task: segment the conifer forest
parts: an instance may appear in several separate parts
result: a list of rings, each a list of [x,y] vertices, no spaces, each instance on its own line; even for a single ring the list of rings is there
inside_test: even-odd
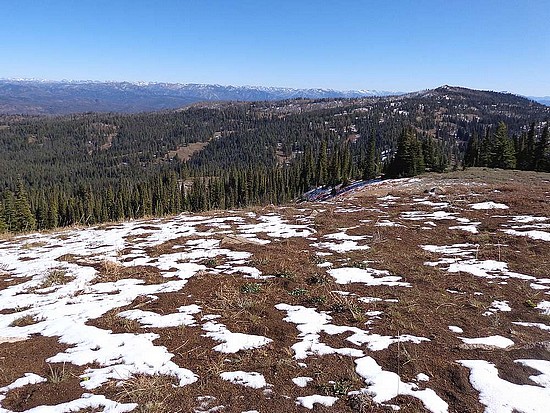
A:
[[[320,186],[333,188],[363,179],[410,177],[428,171],[442,171],[473,166],[494,168],[550,171],[550,141],[548,127],[550,108],[515,95],[447,87],[394,97],[350,99],[290,100],[275,102],[222,102],[198,104],[179,110],[136,114],[90,113],[48,117],[18,115],[0,116],[0,232],[16,232],[47,229],[76,224],[88,225],[102,222],[213,209],[230,209],[253,205],[276,204],[299,199],[303,193]]]

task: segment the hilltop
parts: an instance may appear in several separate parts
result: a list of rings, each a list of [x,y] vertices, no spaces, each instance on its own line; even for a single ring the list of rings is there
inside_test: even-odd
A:
[[[550,310],[550,219],[547,206],[550,201],[550,174],[473,169],[461,172],[376,183],[329,201],[174,216],[165,219],[139,220],[5,238],[0,243],[0,404],[3,411],[67,411],[230,412],[306,412],[386,412],[399,406],[402,411],[427,412],[545,412],[549,404]]]

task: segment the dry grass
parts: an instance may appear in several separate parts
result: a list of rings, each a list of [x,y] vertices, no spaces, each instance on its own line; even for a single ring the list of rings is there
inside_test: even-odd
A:
[[[117,310],[113,310],[108,312],[101,317],[89,323],[103,329],[111,330],[115,333],[134,333],[139,332],[141,328],[141,324],[137,321],[118,316]]]
[[[117,398],[119,402],[132,403],[137,403],[138,407],[133,411],[143,413],[167,413],[175,411],[169,402],[171,397],[171,393],[176,383],[174,379],[170,377],[161,375],[138,375],[123,382],[117,388]]]
[[[49,272],[42,282],[39,288],[46,288],[58,285],[64,285],[74,280],[74,277],[67,275],[65,270],[61,269],[53,269],[49,271]]]
[[[47,381],[53,384],[58,384],[63,382],[73,377],[74,377],[66,367],[65,363],[61,364],[48,364],[49,371],[46,376]]]
[[[34,324],[36,323],[36,320],[30,315],[27,315],[20,317],[12,321],[9,326],[12,327],[22,327]]]

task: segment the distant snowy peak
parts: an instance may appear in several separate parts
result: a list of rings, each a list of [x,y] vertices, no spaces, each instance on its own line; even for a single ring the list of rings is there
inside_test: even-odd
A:
[[[272,101],[301,98],[312,99],[347,98],[357,98],[392,95],[396,93],[373,90],[341,91],[320,88],[304,89],[277,87],[249,86],[225,86],[217,84],[187,84],[156,82],[80,81],[71,80],[51,81],[36,79],[0,79],[0,114],[60,114],[86,112],[128,112],[153,111],[179,108],[202,101]]]
[[[116,81],[71,80],[51,81],[40,79],[0,79],[0,85],[13,84],[19,84],[19,86],[29,86],[59,88],[68,87],[82,87],[86,88],[95,87],[103,89],[110,88],[114,90],[131,90],[145,92],[153,92],[158,95],[176,95],[182,97],[198,97],[210,100],[276,100],[292,98],[324,98],[384,96],[398,94],[397,92],[361,89],[362,90],[347,90],[343,91],[321,88],[297,88],[254,86],[247,85],[239,86],[212,84],[149,82],[142,81],[136,82]]]

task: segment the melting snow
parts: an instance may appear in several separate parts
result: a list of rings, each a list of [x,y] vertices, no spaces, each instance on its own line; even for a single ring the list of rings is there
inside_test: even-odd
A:
[[[118,315],[125,318],[138,321],[141,324],[146,327],[154,327],[159,328],[174,327],[182,325],[191,326],[196,325],[193,315],[198,313],[202,310],[198,305],[191,305],[178,308],[179,313],[161,315],[153,312],[138,310],[130,310],[118,313]]]
[[[374,334],[356,327],[348,326],[339,326],[328,323],[333,318],[325,312],[319,312],[314,308],[308,308],[301,306],[294,306],[286,304],[279,304],[275,306],[279,310],[287,312],[287,316],[284,321],[294,323],[300,332],[299,336],[302,340],[292,346],[296,359],[304,359],[311,355],[339,354],[354,357],[363,357],[364,353],[360,350],[349,348],[342,348],[336,349],[320,342],[320,333],[323,332],[330,335],[336,335],[348,332],[354,333],[346,337],[346,340],[358,346],[366,345],[371,351],[376,351],[386,349],[392,344],[399,342],[412,342],[417,344],[430,339],[410,335],[390,336],[382,336],[378,334]]]
[[[506,348],[514,345],[513,341],[505,337],[498,335],[493,336],[477,338],[469,338],[459,337],[465,344],[485,346],[501,348]]]
[[[352,267],[345,267],[343,268],[339,268],[328,270],[328,273],[335,279],[338,284],[361,283],[370,286],[398,286],[411,287],[410,283],[399,281],[403,278],[399,276],[391,276],[389,272],[385,270],[378,270],[370,268],[363,269]]]
[[[222,343],[214,347],[214,350],[224,353],[237,353],[238,351],[259,348],[273,341],[270,339],[262,336],[239,333],[234,333],[228,330],[225,325],[212,321],[208,321],[202,327],[207,333],[203,336],[211,338]]]
[[[527,327],[535,327],[545,331],[550,331],[550,326],[547,325],[542,323],[538,323],[522,322],[513,322],[513,324],[514,324]]]
[[[434,220],[456,220],[458,213],[451,213],[443,211],[428,212],[424,211],[408,211],[401,214],[403,219],[415,221]]]
[[[484,202],[472,204],[468,205],[473,209],[478,210],[501,209],[509,209],[508,205],[493,202],[491,201],[487,201],[489,202]]]
[[[524,231],[520,231],[509,229],[507,230],[503,230],[506,234],[516,236],[523,236],[536,240],[550,241],[550,233],[548,232],[537,230]]]
[[[397,374],[389,371],[384,371],[373,358],[369,356],[355,360],[357,373],[364,378],[367,385],[365,392],[372,396],[373,400],[378,403],[382,403],[390,400],[399,395],[408,395],[420,399],[426,408],[433,413],[444,413],[448,411],[448,404],[442,399],[431,389],[419,390],[417,384],[403,382]]]
[[[308,383],[312,381],[313,379],[310,377],[297,377],[292,379],[293,383],[297,385],[299,387],[306,387]]]
[[[498,371],[494,365],[484,360],[459,360],[458,362],[471,370],[470,375],[470,381],[472,385],[479,393],[479,399],[482,404],[486,406],[485,413],[546,412],[550,403],[550,387],[548,381],[550,374],[550,362],[539,360],[516,360],[516,362],[526,365],[541,372],[541,375],[529,377],[536,383],[545,387],[530,385],[520,385],[509,382],[499,377]]]
[[[314,404],[319,404],[330,407],[339,399],[337,397],[318,395],[310,395],[312,396],[298,397],[296,403],[308,409],[314,409]]]
[[[451,326],[453,325],[449,326],[448,325],[449,330],[456,333],[463,333],[463,329],[457,326]]]
[[[537,309],[542,310],[543,314],[548,315],[550,315],[550,301],[546,301],[542,300],[536,307]]]
[[[220,377],[225,380],[231,382],[235,384],[239,384],[247,387],[256,388],[256,389],[266,387],[267,383],[263,375],[259,373],[255,372],[233,371],[235,372],[224,372],[220,374]]]

